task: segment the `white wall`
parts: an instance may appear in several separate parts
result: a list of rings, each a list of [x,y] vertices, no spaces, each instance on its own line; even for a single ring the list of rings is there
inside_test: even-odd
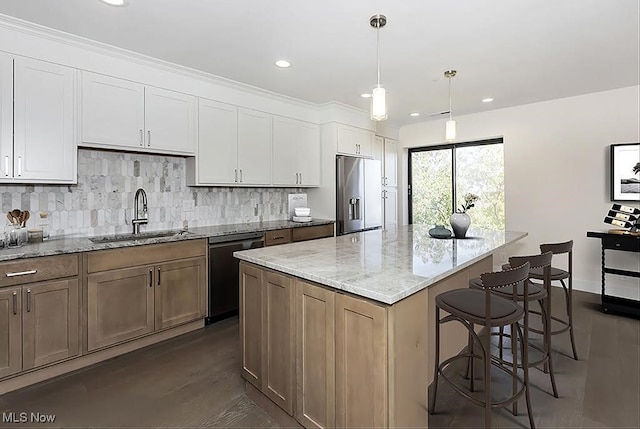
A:
[[[609,196],[609,144],[640,141],[639,116],[640,86],[619,89],[457,117],[458,142],[478,140],[502,136],[504,143],[506,229],[528,232],[529,236],[498,256],[503,261],[512,254],[536,254],[540,243],[574,240],[574,288],[595,292],[600,292],[600,240],[586,237],[586,231],[606,231],[610,226],[602,222],[612,203]],[[444,121],[432,121],[401,127],[400,132],[401,169],[399,189],[404,189],[400,210],[403,224],[407,223],[407,148],[438,144],[442,144],[444,136]],[[639,280],[607,275],[607,292],[635,299],[640,299]],[[640,260],[637,253],[607,254],[607,264],[640,271]],[[624,204],[638,207],[637,203]]]

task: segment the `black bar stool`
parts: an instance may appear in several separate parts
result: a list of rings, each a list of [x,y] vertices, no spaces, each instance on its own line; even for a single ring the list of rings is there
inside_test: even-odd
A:
[[[492,328],[511,325],[511,332],[516,338],[523,335],[518,322],[525,314],[525,310],[513,300],[498,296],[491,291],[511,287],[515,294],[518,285],[522,285],[525,297],[528,291],[529,262],[516,268],[499,272],[481,274],[483,289],[458,289],[442,293],[437,296],[435,313],[436,321],[434,385],[430,403],[429,412],[434,415],[438,383],[440,377],[452,385],[454,389],[464,397],[485,408],[485,428],[492,428],[492,408],[505,407],[515,402],[523,395],[525,396],[531,429],[535,428],[530,403],[528,368],[528,349],[523,346],[526,342],[526,337],[520,342],[523,366],[523,377],[519,376],[517,366],[517,348],[514,348],[514,359],[512,369],[502,365],[492,358],[490,347],[490,333]],[[472,373],[469,390],[464,389],[447,376],[445,370],[450,364],[460,359],[483,359],[484,399],[473,397],[474,378]],[[440,362],[440,325],[452,321],[458,321],[468,330],[470,342],[468,350]],[[493,402],[491,396],[491,365],[513,377],[514,390],[511,396],[499,402]],[[485,327],[486,333],[480,337],[473,329],[476,324]],[[474,344],[479,344],[480,355],[475,355]],[[441,309],[450,314],[440,319]],[[524,301],[525,307],[528,301]],[[517,385],[521,386],[518,390]]]
[[[539,255],[509,257],[509,263],[502,266],[502,270],[507,270],[514,266],[519,266],[527,262],[530,264],[529,280],[533,270],[539,270],[543,275],[543,284],[538,284],[528,281],[528,294],[524,293],[523,285],[518,285],[515,291],[511,286],[492,291],[497,295],[508,299],[512,299],[516,302],[533,301],[539,301],[542,311],[543,331],[537,331],[529,327],[529,314],[533,312],[528,305],[524,306],[525,312],[523,319],[523,329],[528,341],[528,331],[541,333],[543,337],[543,347],[525,341],[526,346],[540,351],[540,357],[535,360],[529,359],[529,368],[544,364],[545,372],[549,373],[554,398],[558,398],[557,390],[551,357],[550,304],[550,291],[551,285],[550,276],[553,253],[549,251]],[[499,332],[491,334],[499,336],[499,360],[504,364],[513,364],[504,360],[503,355],[503,337],[511,337],[510,333],[506,335],[502,327]],[[483,288],[481,278],[474,278],[469,281],[470,288]],[[517,414],[517,406],[514,402],[514,414]]]
[[[550,315],[551,320],[555,321],[560,323],[562,327],[556,330],[550,329],[550,335],[555,335],[569,331],[573,355],[574,360],[578,360],[574,338],[572,310],[572,250],[573,240],[567,242],[542,244],[540,246],[541,253],[552,252],[554,256],[559,255],[566,254],[567,260],[567,270],[562,269],[551,266],[550,278],[551,282],[555,281],[559,281],[564,290],[566,310],[566,319]],[[531,269],[530,276],[531,279],[543,280],[544,274],[541,269]],[[541,333],[541,331],[532,329],[532,332]],[[534,314],[540,314],[539,312],[531,311]]]

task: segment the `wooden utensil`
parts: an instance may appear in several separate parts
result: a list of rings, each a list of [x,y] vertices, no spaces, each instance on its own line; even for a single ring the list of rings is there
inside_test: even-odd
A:
[[[14,219],[12,213],[10,212],[7,213],[7,218],[12,225],[14,223]]]
[[[15,210],[12,210],[11,215],[12,215],[14,219],[13,223],[19,225],[20,225],[20,218],[22,213],[21,210],[17,209],[13,209]]]
[[[30,212],[27,210],[22,212],[22,221],[21,225],[24,227],[26,227],[26,223],[27,221],[30,217]]]

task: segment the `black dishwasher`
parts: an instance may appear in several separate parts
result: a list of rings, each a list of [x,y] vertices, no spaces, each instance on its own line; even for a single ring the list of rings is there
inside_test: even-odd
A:
[[[208,316],[205,323],[208,324],[237,315],[239,308],[239,260],[232,256],[235,251],[264,247],[264,232],[259,232],[236,234],[213,237],[209,237],[209,274],[208,303]]]

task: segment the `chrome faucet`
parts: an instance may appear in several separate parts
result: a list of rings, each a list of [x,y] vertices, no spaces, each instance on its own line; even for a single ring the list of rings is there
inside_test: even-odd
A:
[[[132,219],[133,229],[133,234],[137,234],[140,233],[140,224],[148,224],[148,218],[147,197],[146,193],[143,188],[138,188],[135,194],[134,201],[134,218]],[[142,215],[140,215],[140,197],[142,197]]]

